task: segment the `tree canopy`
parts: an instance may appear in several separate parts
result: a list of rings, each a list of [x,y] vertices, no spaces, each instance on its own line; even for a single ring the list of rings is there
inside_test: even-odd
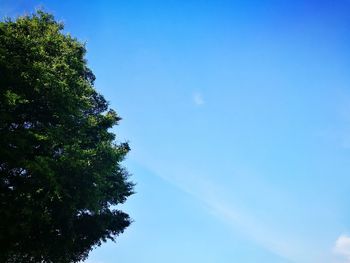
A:
[[[123,203],[133,192],[133,183],[129,181],[128,174],[121,164],[129,149],[128,143],[115,143],[115,136],[110,129],[121,119],[114,110],[110,109],[104,97],[94,89],[94,76],[85,59],[86,48],[83,44],[68,34],[63,33],[63,25],[55,20],[53,15],[39,11],[34,14],[17,18],[16,20],[6,19],[0,23],[0,248],[0,262],[77,262],[86,258],[90,250],[108,239],[113,239],[130,224],[131,220],[127,214],[119,210],[117,205]]]

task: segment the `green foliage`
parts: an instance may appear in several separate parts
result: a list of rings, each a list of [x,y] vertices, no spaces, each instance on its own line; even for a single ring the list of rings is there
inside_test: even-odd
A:
[[[14,21],[9,19],[0,23],[0,262],[77,262],[86,258],[90,250],[108,239],[113,239],[130,224],[130,217],[115,207],[133,193],[133,185],[128,179],[128,174],[120,164],[129,150],[128,143],[114,144],[115,135],[108,130],[121,120],[114,110],[109,109],[106,100],[94,90],[93,85],[95,77],[88,67],[84,56],[86,52],[84,45],[69,35],[62,33],[63,25],[55,21],[52,15],[39,11],[33,15],[21,17]]]

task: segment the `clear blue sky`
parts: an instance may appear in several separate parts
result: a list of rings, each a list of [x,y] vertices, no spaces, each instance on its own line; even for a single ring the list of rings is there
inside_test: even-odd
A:
[[[132,150],[125,164],[133,176],[137,193],[122,206],[134,219],[134,223],[117,240],[117,244],[108,243],[93,251],[87,262],[92,263],[177,263],[181,262],[220,263],[294,263],[350,263],[350,14],[350,1],[218,1],[28,1],[0,0],[0,13],[2,17],[29,13],[41,5],[66,24],[65,30],[87,44],[89,64],[97,78],[96,87],[124,119],[115,130],[121,141],[129,140]]]

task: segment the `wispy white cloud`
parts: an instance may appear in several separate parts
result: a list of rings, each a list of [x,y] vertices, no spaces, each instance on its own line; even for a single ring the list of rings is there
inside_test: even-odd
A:
[[[204,104],[205,104],[205,102],[201,93],[197,92],[196,91],[193,95],[193,99],[194,103],[198,106],[200,106]]]
[[[342,257],[347,261],[344,262],[350,263],[350,236],[344,235],[340,235],[336,241],[333,250],[333,252],[338,255]]]
[[[234,203],[225,199],[220,193],[224,193],[224,189],[204,176],[200,176],[200,178],[190,171],[184,171],[180,169],[176,171],[170,171],[165,167],[161,165],[156,165],[151,161],[145,163],[139,159],[138,163],[150,169],[153,173],[191,196],[200,202],[207,210],[207,212],[215,216],[231,230],[235,234],[241,235],[251,240],[259,246],[265,249],[271,253],[283,258],[285,262],[310,262],[309,259],[313,257],[312,253],[307,253],[310,255],[305,255],[306,245],[304,242],[293,235],[288,231],[281,233],[252,214],[238,206]]]
[[[299,242],[292,237],[285,233],[279,233],[269,226],[263,223],[257,218],[250,214],[238,208],[233,204],[228,202],[223,199],[213,197],[213,195],[205,194],[192,193],[197,199],[205,204],[210,212],[213,214],[229,228],[235,233],[239,233],[247,237],[260,246],[272,253],[282,258],[288,262],[302,262],[300,256],[300,248],[298,244]]]

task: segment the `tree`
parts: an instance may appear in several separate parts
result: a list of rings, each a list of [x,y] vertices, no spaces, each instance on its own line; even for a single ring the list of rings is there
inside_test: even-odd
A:
[[[109,107],[105,99],[93,87],[95,78],[84,57],[86,52],[84,45],[68,34],[62,33],[63,25],[55,20],[53,16],[40,10],[34,14],[13,20],[9,19],[0,22],[0,262],[76,262],[86,259],[90,250],[108,239],[114,240],[131,222],[129,215],[117,209],[117,205],[123,203],[133,192],[133,183],[129,181],[127,171],[122,167],[121,163],[129,149],[128,143],[115,143],[115,136],[110,130],[121,118]]]

